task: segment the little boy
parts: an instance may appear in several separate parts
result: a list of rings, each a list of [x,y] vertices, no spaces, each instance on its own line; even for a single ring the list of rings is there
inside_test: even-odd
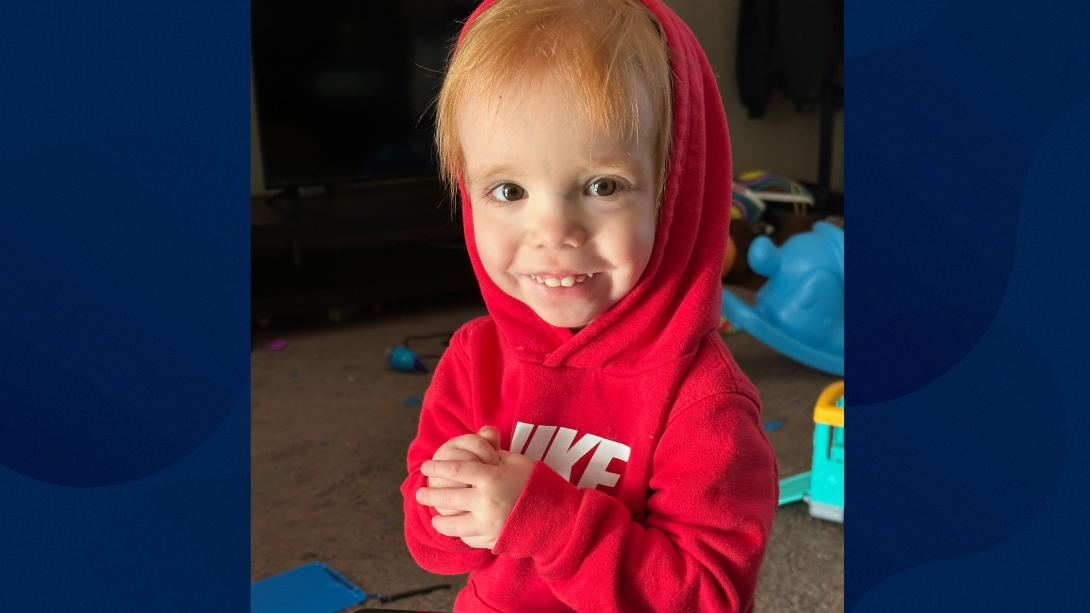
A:
[[[778,496],[776,461],[760,423],[759,397],[716,333],[731,192],[730,154],[726,122],[714,75],[689,28],[659,0],[485,0],[465,24],[439,97],[437,139],[443,173],[462,198],[468,249],[490,315],[468,323],[455,334],[426,394],[417,437],[410,447],[404,493],[407,543],[418,564],[434,573],[471,573],[455,604],[456,611],[750,611]]]

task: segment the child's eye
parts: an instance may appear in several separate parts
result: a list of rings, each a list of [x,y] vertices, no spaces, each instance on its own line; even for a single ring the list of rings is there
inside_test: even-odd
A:
[[[516,184],[510,183],[504,183],[492,190],[491,195],[498,200],[503,201],[513,201],[521,199],[525,197],[525,190]]]
[[[588,188],[589,193],[596,196],[609,196],[615,193],[619,187],[617,179],[607,178],[602,178],[594,181]]]

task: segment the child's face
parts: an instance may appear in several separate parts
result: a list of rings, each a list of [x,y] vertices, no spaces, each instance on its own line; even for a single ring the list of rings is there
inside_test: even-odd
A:
[[[586,325],[626,295],[638,282],[652,254],[657,214],[657,193],[652,131],[654,121],[641,120],[638,143],[595,132],[558,90],[543,85],[528,97],[514,88],[505,93],[498,112],[492,112],[494,101],[468,95],[458,114],[458,130],[464,161],[464,177],[473,207],[473,225],[478,250],[486,273],[504,292],[530,306],[545,322],[558,327],[578,328]],[[651,108],[642,99],[640,109]]]

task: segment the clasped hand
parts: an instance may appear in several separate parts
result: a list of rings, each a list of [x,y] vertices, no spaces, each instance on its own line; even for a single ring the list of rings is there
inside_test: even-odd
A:
[[[417,491],[416,499],[419,503],[436,508],[441,515],[432,519],[433,527],[441,534],[459,539],[471,547],[490,549],[495,545],[534,466],[534,462],[525,456],[500,449],[499,430],[486,425],[478,434],[468,434],[453,438],[438,449],[431,460],[423,463],[420,469],[422,474],[429,477],[428,486]]]

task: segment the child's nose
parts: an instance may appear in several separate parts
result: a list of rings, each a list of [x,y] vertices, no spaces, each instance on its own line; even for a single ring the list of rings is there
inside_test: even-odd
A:
[[[579,247],[584,243],[587,237],[586,229],[578,215],[568,203],[561,201],[550,203],[541,207],[538,215],[531,221],[530,236],[531,244],[535,247],[556,250],[566,247]]]

